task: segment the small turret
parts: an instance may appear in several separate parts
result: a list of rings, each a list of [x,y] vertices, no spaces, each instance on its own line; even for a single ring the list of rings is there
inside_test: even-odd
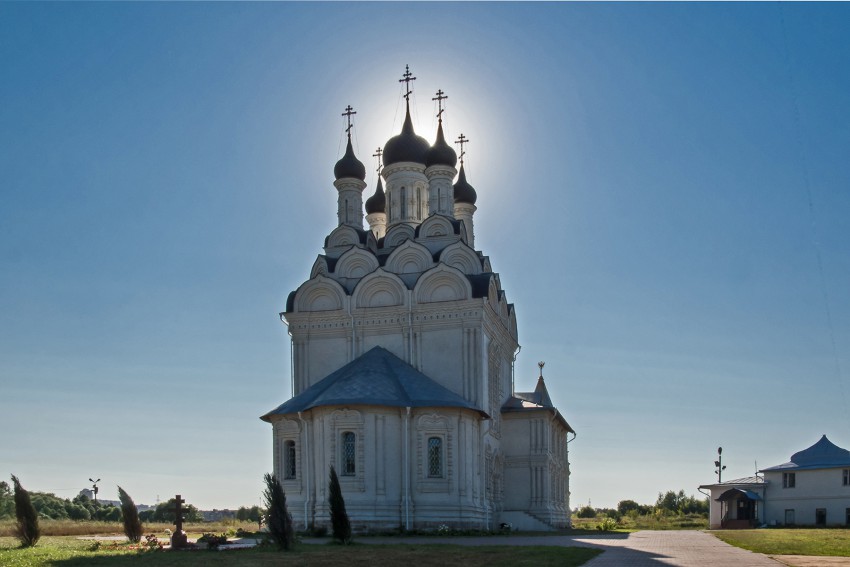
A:
[[[477,209],[475,203],[477,199],[477,195],[474,189],[467,181],[464,165],[464,159],[465,153],[463,146],[469,141],[462,133],[456,142],[461,146],[460,161],[461,164],[457,183],[453,185],[454,201],[454,215],[456,219],[463,221],[467,243],[470,247],[474,247],[473,215]]]
[[[457,155],[453,148],[446,142],[443,131],[442,118],[442,101],[448,98],[440,89],[432,100],[437,100],[439,109],[437,116],[439,120],[436,140],[426,153],[425,160],[425,174],[429,181],[429,214],[439,213],[454,218],[454,194],[452,181],[457,173],[455,166],[457,162]]]
[[[378,158],[378,168],[377,166],[378,179],[377,186],[374,194],[365,201],[366,220],[371,230],[377,239],[383,238],[386,232],[386,197],[384,192],[380,174],[382,149],[378,148],[376,153],[372,156]]]
[[[349,104],[342,116],[346,116],[348,124],[346,129],[347,137],[347,145],[345,154],[336,164],[334,168],[335,179],[334,184],[338,192],[338,224],[351,226],[362,231],[363,219],[362,191],[366,187],[365,178],[365,166],[354,155],[351,139],[351,116],[356,113]]]

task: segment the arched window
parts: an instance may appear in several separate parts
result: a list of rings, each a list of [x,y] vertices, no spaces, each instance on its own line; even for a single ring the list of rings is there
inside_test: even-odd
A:
[[[400,213],[401,221],[407,220],[407,195],[405,187],[401,187],[400,192]]]
[[[442,438],[438,437],[430,437],[428,440],[428,454],[427,458],[428,470],[428,478],[443,478],[443,447]]]
[[[354,476],[356,472],[355,456],[356,454],[356,437],[355,433],[348,431],[342,433],[341,475],[344,476]]]
[[[296,479],[296,452],[295,441],[287,440],[284,445],[284,471],[283,475],[284,479]]]
[[[415,194],[415,208],[414,210],[415,220],[419,220],[421,217],[421,190],[418,186],[414,188]]]

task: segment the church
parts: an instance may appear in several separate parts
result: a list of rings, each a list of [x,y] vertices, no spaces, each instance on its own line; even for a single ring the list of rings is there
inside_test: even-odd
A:
[[[443,91],[436,92],[438,126],[434,145],[415,133],[410,112],[412,74],[407,69],[403,76],[406,115],[400,133],[387,140],[375,156],[379,161],[376,188],[364,202],[366,167],[356,156],[351,141],[353,108],[346,108],[348,146],[334,168],[338,226],[329,233],[306,281],[289,295],[281,317],[291,336],[293,397],[260,418],[273,426],[273,471],[285,490],[289,510],[297,526],[329,526],[328,479],[331,465],[338,474],[350,521],[354,530],[461,528],[490,530],[509,523],[514,529],[551,530],[570,525],[568,444],[576,434],[552,403],[543,376],[543,362],[533,392],[514,391],[514,362],[519,351],[516,314],[487,255],[476,248],[474,229],[477,195],[464,170],[466,136],[458,137],[460,156],[446,140],[443,129]]]

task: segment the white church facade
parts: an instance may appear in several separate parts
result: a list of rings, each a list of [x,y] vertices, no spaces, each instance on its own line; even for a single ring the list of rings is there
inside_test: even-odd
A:
[[[286,492],[289,509],[298,525],[329,525],[328,478],[330,466],[335,466],[354,529],[429,529],[440,525],[491,530],[506,522],[518,529],[557,529],[570,523],[568,441],[576,435],[562,414],[552,404],[541,371],[534,392],[514,392],[514,361],[519,349],[516,314],[488,257],[475,247],[474,228],[477,194],[466,178],[462,134],[459,170],[457,153],[444,139],[441,105],[435,144],[415,134],[410,114],[410,72],[405,72],[407,115],[400,133],[385,143],[376,190],[366,201],[364,214],[365,167],[355,156],[351,141],[351,106],[348,110],[348,148],[334,167],[338,226],[328,235],[306,281],[289,295],[282,319],[288,326],[292,344],[293,397],[260,418],[273,425],[273,470]]]

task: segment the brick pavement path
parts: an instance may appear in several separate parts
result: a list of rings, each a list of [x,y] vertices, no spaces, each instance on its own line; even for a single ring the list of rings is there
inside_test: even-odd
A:
[[[780,567],[784,565],[764,555],[737,548],[723,542],[711,535],[700,531],[642,531],[626,534],[610,534],[531,536],[518,535],[482,537],[421,537],[361,538],[362,543],[378,544],[421,543],[468,545],[509,545],[513,546],[534,545],[574,546],[603,548],[605,552],[588,562],[584,567],[656,567],[667,566],[690,567]]]
[[[604,547],[607,551],[584,565],[587,567],[659,567],[663,565],[686,567],[716,566],[725,567],[778,567],[782,564],[762,554],[755,553],[732,546],[723,542],[711,535],[700,531],[642,531],[629,534],[627,538],[611,540],[604,542],[590,538],[576,537],[576,542],[589,543],[596,547]]]

